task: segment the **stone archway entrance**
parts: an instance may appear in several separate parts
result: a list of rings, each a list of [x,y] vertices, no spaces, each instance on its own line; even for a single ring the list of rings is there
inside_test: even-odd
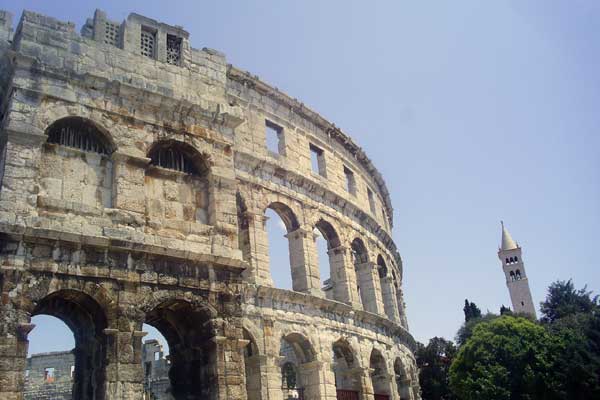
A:
[[[62,290],[50,294],[38,302],[32,311],[31,316],[42,315],[49,315],[60,319],[72,330],[75,340],[75,347],[74,351],[75,367],[73,375],[73,381],[72,398],[78,400],[101,400],[105,399],[106,357],[106,337],[103,330],[107,328],[107,319],[105,313],[99,304],[90,296],[82,292],[74,290]]]
[[[188,302],[180,300],[169,300],[160,304],[146,314],[145,323],[154,327],[164,336],[169,345],[171,366],[169,370],[170,387],[167,391],[175,400],[200,400],[217,398],[217,353],[211,323],[210,313],[206,308],[194,306]]]

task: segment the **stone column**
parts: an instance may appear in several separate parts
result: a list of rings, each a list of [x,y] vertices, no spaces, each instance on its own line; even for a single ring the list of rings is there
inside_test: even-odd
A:
[[[268,398],[268,389],[267,391],[268,383],[268,376],[267,372],[268,358],[264,355],[257,355],[259,354],[245,358],[245,366],[246,378],[245,382],[247,397],[248,400],[260,400]]]
[[[121,331],[117,329],[106,328],[103,333],[107,336],[107,357],[108,363],[106,367],[106,400],[142,400],[144,391],[143,374],[143,369],[141,355],[142,337],[147,333],[140,331]]]
[[[338,301],[357,306],[360,302],[356,288],[356,276],[351,255],[348,248],[344,246],[339,246],[328,251],[331,268],[331,277],[334,284],[334,299]]]
[[[0,329],[0,398],[4,400],[23,400],[24,381],[27,359],[28,345],[27,334],[36,326],[32,324],[26,323],[10,326],[5,322],[9,317],[4,313],[0,311],[0,317],[3,322],[7,324],[6,329]]]
[[[2,282],[0,296],[0,400],[23,400],[24,381],[28,348],[29,343],[27,337],[29,333],[36,325],[31,324],[29,314],[23,310],[22,302],[30,301],[23,296],[21,285],[24,279],[24,272],[22,267],[24,252],[23,243],[9,242],[5,244],[5,252],[11,252],[11,256],[4,256],[0,265]]]
[[[380,279],[380,282],[382,295],[385,313],[389,319],[397,323],[400,323],[400,319],[396,297],[396,292],[393,284],[393,280],[391,276],[387,276]]]
[[[384,314],[384,309],[381,296],[381,292],[377,270],[377,266],[371,262],[360,263],[357,267],[358,281],[360,286],[362,303],[364,310],[378,314]]]
[[[292,271],[292,278],[293,290],[310,294],[314,296],[323,297],[323,293],[321,289],[321,284],[318,266],[314,261],[316,253],[312,229],[299,228],[292,232],[289,232],[286,236],[289,242],[290,264]]]
[[[245,374],[243,356],[243,348],[248,344],[247,340],[235,337],[214,336],[211,340],[215,348],[214,355],[215,359],[211,360],[214,370],[214,381],[217,385],[214,389],[217,393],[216,399],[221,400],[247,400],[245,384]]]
[[[374,400],[374,392],[371,378],[371,374],[373,370],[370,368],[364,368],[358,367],[352,370],[357,375],[357,379],[360,383],[361,392],[360,390],[359,396],[360,400]]]
[[[300,382],[304,392],[304,400],[331,400],[335,399],[335,390],[332,391],[331,384],[327,384],[327,381],[331,381],[332,377],[327,375],[327,371],[331,375],[333,375],[330,370],[326,371],[327,364],[320,361],[312,361],[298,365],[298,373],[300,377]]]
[[[396,289],[396,294],[397,304],[398,306],[399,318],[401,326],[408,330],[408,326],[405,309],[405,306],[403,298],[403,292],[401,288],[397,288],[399,289]]]
[[[269,249],[268,236],[266,230],[266,223],[268,219],[265,215],[247,212],[243,216],[247,218],[248,226],[248,233],[250,244],[250,258],[248,270],[244,271],[244,276],[249,282],[267,286],[273,286],[273,282],[270,271]]]

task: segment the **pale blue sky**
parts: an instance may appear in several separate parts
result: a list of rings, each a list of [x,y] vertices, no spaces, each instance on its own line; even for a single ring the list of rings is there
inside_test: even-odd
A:
[[[304,102],[350,134],[366,151],[387,180],[395,210],[394,237],[404,261],[404,286],[411,332],[421,341],[436,335],[452,338],[463,319],[462,308],[465,297],[494,312],[510,301],[496,253],[500,238],[500,219],[504,220],[516,241],[522,246],[535,304],[543,299],[547,287],[553,280],[573,278],[576,285],[598,290],[600,279],[597,251],[600,247],[600,138],[600,1],[561,1],[346,1],[122,1],[0,1],[0,7],[20,15],[23,7],[77,23],[78,29],[97,7],[106,10],[111,19],[121,20],[133,11],[189,30],[193,47],[210,47],[225,52],[230,63],[249,71]]]

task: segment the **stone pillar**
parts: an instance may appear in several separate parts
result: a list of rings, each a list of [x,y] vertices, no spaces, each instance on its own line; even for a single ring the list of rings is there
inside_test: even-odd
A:
[[[397,323],[400,323],[400,319],[397,301],[396,298],[396,292],[393,284],[393,280],[391,276],[387,276],[380,279],[381,290],[385,313],[389,319]]]
[[[364,310],[378,314],[384,314],[384,309],[381,296],[381,292],[377,270],[377,266],[371,262],[366,262],[358,265],[357,264],[358,280],[361,292],[361,298]]]
[[[314,296],[323,297],[323,293],[321,289],[321,284],[318,266],[314,261],[316,254],[315,244],[312,229],[299,228],[292,232],[289,232],[286,236],[289,242],[290,264],[292,271],[292,278],[293,290],[310,294]]]
[[[23,400],[24,380],[27,360],[28,344],[27,335],[33,329],[35,325],[27,323],[22,323],[13,328],[6,325],[6,329],[0,329],[0,399],[7,400]],[[0,317],[4,323],[9,316],[0,311]]]
[[[248,226],[248,233],[250,244],[250,258],[248,270],[244,271],[244,276],[249,282],[261,285],[269,286],[273,286],[273,282],[270,271],[269,248],[268,236],[266,230],[266,223],[268,219],[265,215],[247,212],[243,215],[247,218]]]
[[[107,356],[108,364],[106,368],[106,400],[142,400],[144,391],[143,374],[143,369],[141,355],[142,337],[147,333],[140,331],[121,331],[117,329],[106,328],[103,333],[107,336]]]
[[[406,315],[405,306],[403,298],[403,292],[401,288],[397,288],[396,291],[397,307],[398,305],[399,318],[401,326],[408,330],[408,325]]]
[[[257,355],[259,354],[245,358],[245,366],[246,378],[245,382],[247,397],[248,400],[260,400],[268,398],[268,376],[267,372],[268,358],[264,355]]]
[[[338,301],[357,306],[360,302],[356,288],[356,276],[351,255],[348,248],[343,246],[339,246],[328,251],[331,269],[331,277],[334,284],[334,299]]]
[[[144,185],[145,175],[145,170],[150,161],[150,158],[132,156],[127,154],[115,152],[112,156],[113,162],[113,207],[133,212],[145,214],[145,189]]]
[[[300,378],[301,387],[304,391],[304,400],[331,400],[335,399],[335,392],[331,394],[331,384],[326,383],[326,378],[327,372],[325,366],[328,365],[320,361],[312,361],[298,365],[298,374]],[[332,379],[328,376],[327,381]],[[330,375],[334,375],[330,372],[329,370]]]
[[[266,376],[266,382],[263,392],[267,392],[263,399],[282,399],[283,397],[282,387],[281,364],[284,357],[272,354],[268,354],[264,356],[264,372]]]
[[[243,355],[243,348],[248,344],[247,340],[234,337],[214,336],[211,340],[215,348],[213,364],[214,370],[214,381],[216,384],[215,390],[217,395],[214,399],[223,400],[247,400],[245,384],[245,375]]]
[[[374,400],[374,392],[371,378],[371,374],[373,370],[370,368],[366,368],[356,367],[352,372],[356,374],[357,378],[359,381],[361,390],[359,394],[359,400]]]

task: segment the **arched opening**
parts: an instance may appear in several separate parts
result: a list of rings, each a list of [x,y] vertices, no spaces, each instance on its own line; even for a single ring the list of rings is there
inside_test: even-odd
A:
[[[210,201],[209,184],[209,160],[190,145],[180,142],[171,140],[154,143],[147,156],[151,159],[150,166],[146,171],[145,187],[147,212],[150,219],[156,222],[172,221],[193,222],[204,224],[212,223],[209,205]]]
[[[517,269],[515,273],[515,279],[518,280],[522,279],[521,273],[519,269]]]
[[[509,260],[507,257],[505,260],[506,264],[509,264]]]
[[[516,255],[514,258],[515,263],[516,262],[518,262],[518,258]]]
[[[355,271],[358,295],[364,309],[373,312],[377,312],[376,302],[372,280],[372,273],[368,255],[366,248],[363,242],[360,238],[355,238],[351,244],[351,251],[352,259]]]
[[[370,359],[371,379],[375,400],[390,400],[391,393],[389,375],[385,361],[380,351],[374,349],[371,353]]]
[[[171,394],[169,377],[170,361],[169,348],[167,340],[157,329],[152,326],[147,324],[142,324],[142,330],[148,334],[143,338],[142,353],[142,360],[144,372],[144,399],[169,399]]]
[[[56,121],[49,126],[46,131],[48,138],[47,142],[77,149],[87,152],[109,155],[113,152],[113,147],[106,135],[90,120],[79,117],[66,117]]]
[[[145,323],[157,329],[166,340],[169,350],[169,367],[168,374],[170,387],[164,390],[177,400],[198,400],[213,397],[215,388],[214,381],[216,377],[216,351],[210,340],[215,335],[211,333],[210,311],[203,307],[195,307],[186,301],[178,300],[169,300],[160,304],[146,314]]]
[[[243,330],[244,339],[249,341],[249,342],[244,349],[245,382],[247,397],[248,400],[261,400],[262,396],[261,389],[261,381],[260,360],[258,348],[254,339],[246,329]]]
[[[412,400],[411,391],[410,381],[402,362],[400,358],[397,358],[394,363],[394,372],[398,393],[400,400]]]
[[[61,201],[61,206],[71,209],[81,208],[82,204],[88,207],[101,208],[112,207],[112,195],[113,163],[110,157],[114,148],[107,136],[92,121],[79,117],[69,117],[58,120],[49,126],[46,131],[48,138],[43,148],[40,163],[40,197]]]
[[[340,339],[332,345],[333,368],[335,380],[337,398],[347,400],[358,400],[361,391],[360,378],[357,361],[347,341]]]
[[[31,318],[31,323],[36,327],[28,334],[28,356],[25,374],[24,399],[31,399],[36,397],[40,387],[46,388],[48,392],[54,393],[58,397],[73,398],[73,383],[75,367],[75,340],[74,335],[70,328],[60,319],[49,315],[40,314]]]
[[[288,235],[292,232],[296,231],[299,227],[296,217],[289,207],[279,202],[275,202],[270,204],[265,211],[266,221],[265,226],[265,230],[267,234],[267,243],[271,276],[275,287],[290,290],[300,290],[297,281],[299,271],[294,271],[295,262],[293,257],[297,255],[298,242],[301,238]]]
[[[97,400],[104,399],[105,395],[106,353],[106,338],[103,330],[107,328],[106,315],[101,307],[94,299],[82,292],[71,290],[62,290],[50,294],[38,302],[31,313],[33,320],[37,320],[36,316],[44,315],[54,317],[60,320],[72,331],[74,340],[74,348],[71,353],[72,357],[62,354],[57,354],[54,362],[58,362],[60,357],[67,356],[63,361],[68,362],[69,369],[50,366],[51,360],[47,360],[43,376],[46,383],[57,385],[57,389],[62,385],[63,390],[71,386],[71,395],[73,399],[82,400]],[[43,332],[40,325],[38,333],[46,335],[48,340],[53,338],[47,335],[51,332]],[[30,368],[30,375],[33,379],[33,370]]]
[[[280,344],[280,365],[283,399],[291,399],[318,398],[319,382],[319,374],[317,370],[309,367],[309,363],[315,360],[315,352],[311,345],[305,337],[297,333],[292,333],[282,337]]]
[[[514,271],[510,271],[509,275],[512,282],[513,281],[515,280],[515,275]]]
[[[339,269],[344,267],[342,255],[339,251],[340,241],[336,231],[330,223],[321,219],[316,224],[314,229],[315,247],[317,251],[317,261],[319,269],[323,292],[328,299],[338,299],[335,288],[337,279],[340,275]]]
[[[384,307],[385,313],[390,320],[396,320],[397,316],[396,313],[397,307],[395,303],[396,302],[395,297],[394,288],[388,276],[388,269],[386,264],[382,256],[378,254],[377,261],[377,268]]]

